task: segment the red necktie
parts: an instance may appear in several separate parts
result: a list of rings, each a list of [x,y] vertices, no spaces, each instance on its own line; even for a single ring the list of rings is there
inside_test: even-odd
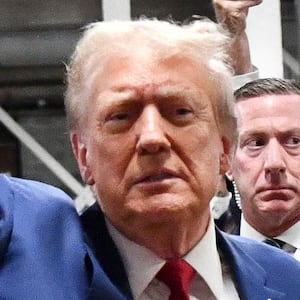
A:
[[[170,300],[189,300],[189,290],[190,284],[194,274],[195,274],[195,270],[186,262],[182,259],[173,259],[166,262],[162,269],[158,273],[156,277],[161,281],[165,283],[170,289],[171,293],[169,299]]]

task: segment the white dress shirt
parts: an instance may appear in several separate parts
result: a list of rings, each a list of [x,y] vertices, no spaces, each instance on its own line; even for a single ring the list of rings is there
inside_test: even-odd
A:
[[[227,211],[232,197],[232,193],[230,192],[229,191],[226,195],[222,196],[215,195],[210,202],[210,207],[212,215],[214,219],[219,219],[222,215],[224,213]]]
[[[196,270],[196,274],[192,280],[190,290],[190,299],[193,300],[233,300],[240,299],[238,295],[235,287],[228,267],[224,261],[221,262],[220,256],[217,250],[216,243],[215,230],[213,220],[211,220],[207,231],[201,241],[183,258]],[[107,221],[109,231],[120,252],[127,274],[130,286],[135,300],[149,300],[158,299],[163,300],[168,299],[170,292],[167,286],[155,278],[156,275],[163,265],[165,261],[157,256],[150,250],[131,241],[122,235]]]
[[[300,261],[300,221],[297,222],[297,223],[292,226],[287,230],[281,234],[273,238],[279,239],[295,247],[296,249],[295,254],[294,252],[293,257],[299,261]],[[249,238],[259,241],[262,241],[266,239],[268,237],[266,237],[255,229],[244,219],[243,215],[242,214],[241,220],[241,224],[240,235]]]

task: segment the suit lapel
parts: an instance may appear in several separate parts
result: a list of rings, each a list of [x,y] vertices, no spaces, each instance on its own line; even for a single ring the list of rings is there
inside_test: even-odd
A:
[[[227,237],[217,229],[217,241],[218,247],[222,252],[230,266],[233,274],[233,277],[236,287],[241,299],[258,300],[265,300],[269,299],[271,300],[284,299],[285,293],[279,291],[268,287],[267,284],[267,274],[261,265],[260,265],[241,248],[236,242],[232,240]]]
[[[94,249],[95,253],[97,259],[104,271],[111,281],[126,298],[132,299],[132,296],[126,272],[122,261],[117,249],[108,232],[105,222],[104,216],[98,205],[95,204],[82,214],[81,219],[82,225],[87,238],[87,242],[92,249]]]
[[[239,244],[217,229],[217,241],[218,247],[231,267],[234,281],[238,292],[241,299],[246,300],[266,300],[268,299],[277,300],[285,298],[285,294],[277,290],[270,288],[266,285],[267,281],[267,276],[266,272],[261,265],[260,265],[241,248]],[[95,253],[98,261],[106,274],[114,285],[118,288],[121,293],[129,299],[132,299],[132,295],[124,266],[117,249],[112,240],[107,230],[103,214],[96,203],[81,216],[82,223],[87,237],[88,243],[92,249],[95,249]]]

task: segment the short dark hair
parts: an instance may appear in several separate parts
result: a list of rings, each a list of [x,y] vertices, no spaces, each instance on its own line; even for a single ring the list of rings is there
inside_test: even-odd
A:
[[[234,95],[236,102],[250,98],[258,97],[266,95],[281,95],[300,94],[300,81],[292,79],[270,78],[261,78],[263,79],[258,79],[245,84],[234,92]]]

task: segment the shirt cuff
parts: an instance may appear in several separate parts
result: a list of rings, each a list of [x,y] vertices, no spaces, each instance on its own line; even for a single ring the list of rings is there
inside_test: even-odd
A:
[[[239,75],[235,75],[232,79],[232,82],[234,90],[235,90],[241,87],[248,82],[255,80],[259,78],[259,70],[255,67],[254,66],[254,71],[247,73]]]

